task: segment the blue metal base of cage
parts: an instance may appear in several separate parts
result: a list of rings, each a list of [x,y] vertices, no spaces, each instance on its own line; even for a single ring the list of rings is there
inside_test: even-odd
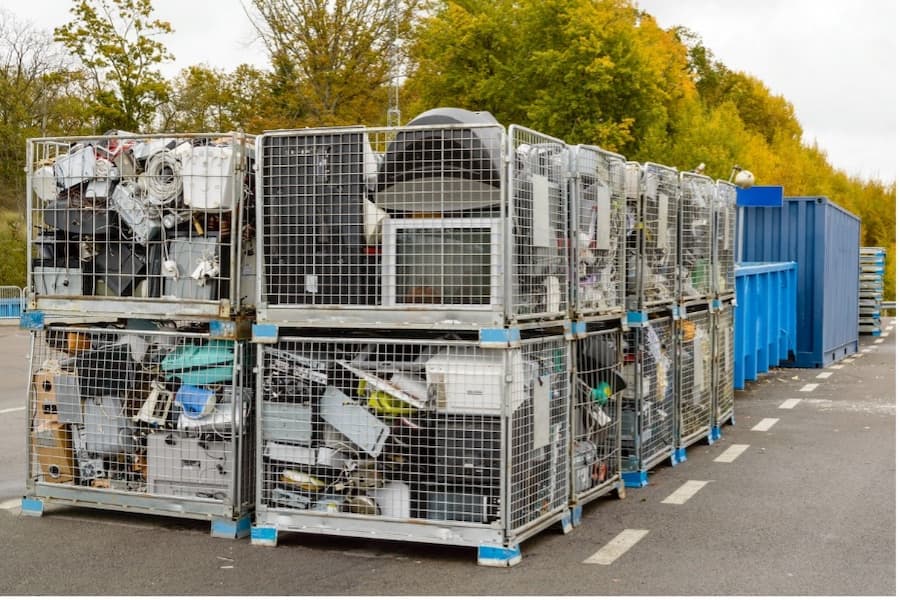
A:
[[[477,562],[479,566],[507,567],[513,566],[521,562],[522,557],[519,545],[510,547],[498,546],[479,546],[478,551]]]
[[[649,484],[648,477],[648,472],[644,470],[639,471],[623,472],[622,477],[625,487],[636,488],[644,487]]]
[[[26,497],[22,499],[21,506],[21,514],[28,516],[41,517],[43,514],[44,506],[44,502],[39,499]]]
[[[687,448],[685,447],[683,448],[679,448],[674,451],[671,456],[671,462],[672,466],[685,462],[687,459]]]
[[[239,539],[247,537],[251,534],[251,517],[249,514],[242,516],[236,520],[213,520],[211,523],[211,537],[229,539]]]

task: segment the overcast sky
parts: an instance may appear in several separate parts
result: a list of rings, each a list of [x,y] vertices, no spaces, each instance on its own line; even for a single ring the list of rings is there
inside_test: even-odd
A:
[[[747,72],[762,80],[775,93],[785,96],[793,105],[808,142],[816,141],[826,152],[831,163],[853,175],[892,181],[896,178],[896,0],[860,0],[855,2],[822,0],[637,0],[640,6],[655,16],[663,27],[682,25],[698,33],[707,47],[730,68]],[[264,68],[268,62],[238,0],[153,0],[157,16],[171,23],[176,33],[164,40],[177,60],[162,69],[170,77],[182,67],[202,62],[229,70],[244,61]],[[48,31],[68,20],[72,0],[0,0],[0,6]]]

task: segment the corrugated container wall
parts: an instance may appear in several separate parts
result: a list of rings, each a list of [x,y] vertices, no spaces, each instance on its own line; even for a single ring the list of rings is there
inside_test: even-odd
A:
[[[858,350],[857,318],[860,218],[823,197],[785,197],[782,208],[748,207],[743,209],[741,262],[762,261],[793,261],[797,263],[797,351],[792,366],[817,369]]]

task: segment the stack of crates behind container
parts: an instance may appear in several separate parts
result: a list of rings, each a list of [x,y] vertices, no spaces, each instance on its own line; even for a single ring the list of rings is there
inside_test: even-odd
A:
[[[21,325],[33,331],[29,394],[33,417],[29,425],[30,459],[24,513],[40,514],[46,501],[212,520],[213,535],[232,537],[248,534],[253,498],[252,384],[243,368],[253,368],[248,346],[237,340],[252,310],[254,292],[254,140],[239,133],[143,135],[115,132],[96,137],[31,139],[27,145],[27,198],[29,227],[28,306]]]
[[[881,315],[883,295],[883,282],[885,267],[886,252],[884,248],[876,247],[861,247],[859,262],[859,332],[871,335],[878,336],[882,333]]]
[[[627,487],[640,487],[646,485],[649,470],[666,459],[672,458],[675,448],[676,418],[675,391],[675,351],[673,321],[672,316],[659,316],[637,326],[632,325],[624,337],[624,377],[626,386],[623,393],[621,434],[623,479]]]
[[[254,339],[260,343],[257,512],[253,543],[275,545],[280,530],[478,546],[480,563],[518,561],[518,543],[549,524],[568,520],[572,481],[571,343],[563,334],[577,296],[594,312],[608,314],[622,307],[622,229],[621,158],[592,148],[582,151],[586,209],[583,294],[572,293],[570,201],[571,148],[559,140],[516,126],[504,128],[488,113],[435,108],[399,128],[331,128],[271,132],[260,136],[257,220],[260,281]],[[618,477],[606,427],[583,433],[596,452],[578,455],[606,479],[589,479],[591,490]]]
[[[713,414],[713,336],[711,312],[707,306],[697,306],[698,310],[689,312],[675,323],[676,338],[676,369],[678,374],[676,378],[677,414],[677,443],[680,461],[686,458],[686,448],[701,439],[710,439]]]
[[[652,163],[641,165],[629,162],[626,167],[627,231],[626,285],[627,307],[629,311],[650,311],[672,307],[676,299],[676,276],[677,260],[679,178],[677,170]]]
[[[678,273],[677,292],[679,304],[708,301],[713,296],[713,235],[716,198],[716,185],[711,178],[692,172],[681,172],[680,177],[680,195],[678,203]]]
[[[33,333],[28,404],[31,420],[27,486],[29,496],[104,508],[206,519],[232,521],[251,511],[253,501],[252,478],[253,454],[252,423],[252,349],[247,343],[214,339],[200,328],[155,327],[138,329],[53,325]]]

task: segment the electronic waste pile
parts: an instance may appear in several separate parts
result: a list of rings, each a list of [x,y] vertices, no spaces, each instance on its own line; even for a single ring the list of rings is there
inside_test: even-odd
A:
[[[252,138],[241,134],[143,136],[114,132],[91,138],[29,140],[28,152],[30,238],[28,307],[22,325],[32,330],[28,491],[22,510],[40,515],[45,501],[208,519],[214,535],[237,537],[250,533],[253,544],[274,545],[283,531],[440,543],[478,548],[479,564],[510,565],[520,561],[519,543],[554,523],[568,530],[580,522],[582,505],[599,496],[646,484],[649,470],[666,459],[677,464],[698,439],[715,440],[733,412],[731,345],[734,289],[734,185],[652,163],[638,164],[594,146],[574,145],[520,126],[502,126],[488,113],[445,108],[427,111],[401,127],[278,130]]]

